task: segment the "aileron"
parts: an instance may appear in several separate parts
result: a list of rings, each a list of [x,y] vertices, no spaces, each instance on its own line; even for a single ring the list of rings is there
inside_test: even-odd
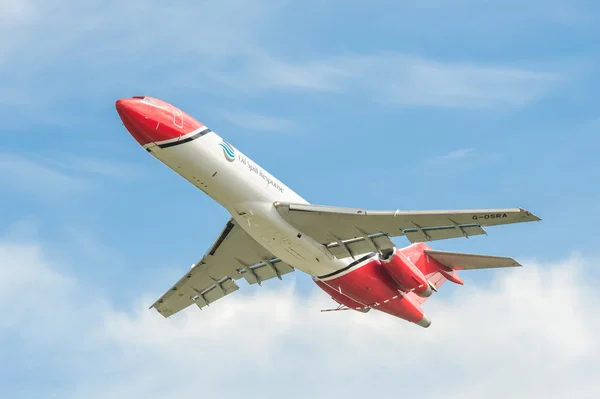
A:
[[[341,240],[342,246],[339,241],[334,241],[326,245],[329,251],[335,256],[339,258],[348,257],[352,255],[356,256],[375,251],[377,252],[387,248],[393,248],[394,244],[390,239],[388,235],[381,233],[378,234],[366,235],[355,237],[345,240]]]

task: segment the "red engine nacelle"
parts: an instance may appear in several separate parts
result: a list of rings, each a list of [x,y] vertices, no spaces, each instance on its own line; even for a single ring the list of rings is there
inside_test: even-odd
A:
[[[395,281],[404,291],[412,291],[422,297],[428,297],[432,294],[433,290],[429,282],[420,269],[416,266],[401,252],[396,248],[383,250],[379,258],[383,268]]]

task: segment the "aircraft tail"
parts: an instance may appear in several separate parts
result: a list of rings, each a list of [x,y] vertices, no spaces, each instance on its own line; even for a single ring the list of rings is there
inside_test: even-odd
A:
[[[458,270],[469,270],[494,268],[517,267],[522,266],[515,260],[508,257],[503,257],[434,250],[424,243],[417,243],[400,250],[420,269],[430,282],[433,289],[437,291],[447,280],[457,284],[464,285],[463,281],[458,274]],[[427,298],[422,297],[410,292],[411,299],[421,304],[425,302]]]

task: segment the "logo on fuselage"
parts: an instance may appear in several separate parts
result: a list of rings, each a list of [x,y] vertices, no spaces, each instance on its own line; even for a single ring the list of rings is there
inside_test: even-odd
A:
[[[223,148],[223,152],[227,160],[231,162],[235,160],[235,151],[232,146],[228,143],[224,141],[223,141],[218,145]]]

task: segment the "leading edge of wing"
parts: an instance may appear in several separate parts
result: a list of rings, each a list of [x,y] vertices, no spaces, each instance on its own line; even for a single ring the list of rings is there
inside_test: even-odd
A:
[[[471,216],[472,222],[482,225],[488,225],[487,221],[502,219],[510,215],[517,216],[520,222],[533,221],[541,221],[541,218],[526,209],[520,207],[516,208],[490,208],[454,210],[369,210],[362,208],[351,208],[322,205],[302,204],[277,202],[274,206],[290,211],[329,214],[340,214],[360,216],[393,216],[398,218],[416,216],[445,216],[450,214],[455,215]]]

